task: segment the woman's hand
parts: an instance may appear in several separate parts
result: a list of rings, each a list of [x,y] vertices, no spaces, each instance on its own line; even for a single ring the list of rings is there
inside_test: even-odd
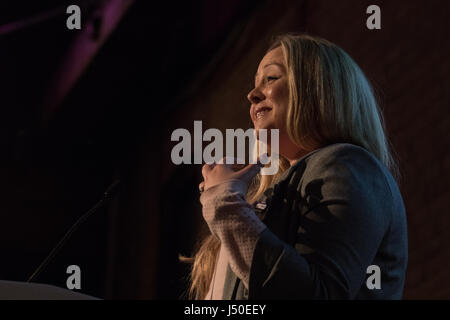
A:
[[[224,164],[215,164],[217,163],[203,165],[202,170],[202,174],[204,181],[200,183],[199,188],[201,192],[205,191],[210,188],[225,181],[234,179],[238,179],[242,181],[247,184],[251,181],[252,178],[258,174],[260,170],[263,165],[259,162],[256,164],[252,164],[248,165],[237,171],[232,170],[237,166],[235,165],[227,164],[224,159]]]

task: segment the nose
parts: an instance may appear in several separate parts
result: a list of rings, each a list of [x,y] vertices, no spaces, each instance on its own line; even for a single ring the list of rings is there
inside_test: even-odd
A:
[[[251,90],[247,96],[247,98],[250,102],[252,104],[256,104],[265,99],[265,97],[263,93],[257,88],[259,87],[256,87],[252,90]]]

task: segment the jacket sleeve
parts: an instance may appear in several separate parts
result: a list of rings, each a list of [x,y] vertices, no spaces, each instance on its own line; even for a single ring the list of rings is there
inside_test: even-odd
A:
[[[392,208],[392,196],[384,173],[379,162],[363,149],[354,147],[346,147],[330,152],[321,152],[308,159],[301,180],[294,184],[289,184],[287,188],[293,189],[301,199],[290,214],[300,215],[295,247],[279,239],[270,229],[264,230],[257,241],[251,266],[249,285],[249,299],[353,299],[365,282],[367,268],[372,262],[390,223]]]
[[[246,202],[245,197],[247,186],[242,180],[233,179],[221,183],[208,189],[201,195],[200,200],[203,206],[202,211],[203,216],[209,227],[211,232],[220,240],[226,259],[234,273],[242,280],[246,288],[248,288],[250,269],[255,246],[261,232],[267,228],[256,215],[251,205]]]

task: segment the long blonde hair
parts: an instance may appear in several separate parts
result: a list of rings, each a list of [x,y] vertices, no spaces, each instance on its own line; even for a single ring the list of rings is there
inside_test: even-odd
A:
[[[286,121],[287,132],[291,140],[303,150],[311,151],[317,146],[324,146],[336,143],[350,143],[363,147],[374,155],[389,169],[395,178],[399,177],[397,165],[391,154],[389,143],[385,134],[385,125],[372,88],[362,71],[349,55],[336,45],[324,39],[304,34],[294,34],[288,33],[276,37],[267,51],[281,47],[287,68],[289,95],[289,103]],[[181,261],[192,263],[189,293],[190,299],[203,299],[208,292],[220,248],[220,241],[210,233],[202,242],[193,258],[180,257]],[[276,175],[257,177],[250,188],[246,198],[251,204],[264,193],[289,166],[287,161],[281,157],[280,169]]]

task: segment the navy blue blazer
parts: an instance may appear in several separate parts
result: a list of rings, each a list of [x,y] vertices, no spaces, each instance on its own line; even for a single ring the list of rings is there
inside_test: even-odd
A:
[[[288,170],[274,187],[268,190],[254,209],[268,228],[260,235],[253,256],[248,291],[228,266],[222,299],[402,299],[408,253],[406,215],[403,201],[396,182],[386,167],[369,152],[357,145],[338,143],[313,151],[302,158]],[[380,289],[367,286],[367,280],[374,272],[366,268],[372,265],[378,266],[381,276]]]

